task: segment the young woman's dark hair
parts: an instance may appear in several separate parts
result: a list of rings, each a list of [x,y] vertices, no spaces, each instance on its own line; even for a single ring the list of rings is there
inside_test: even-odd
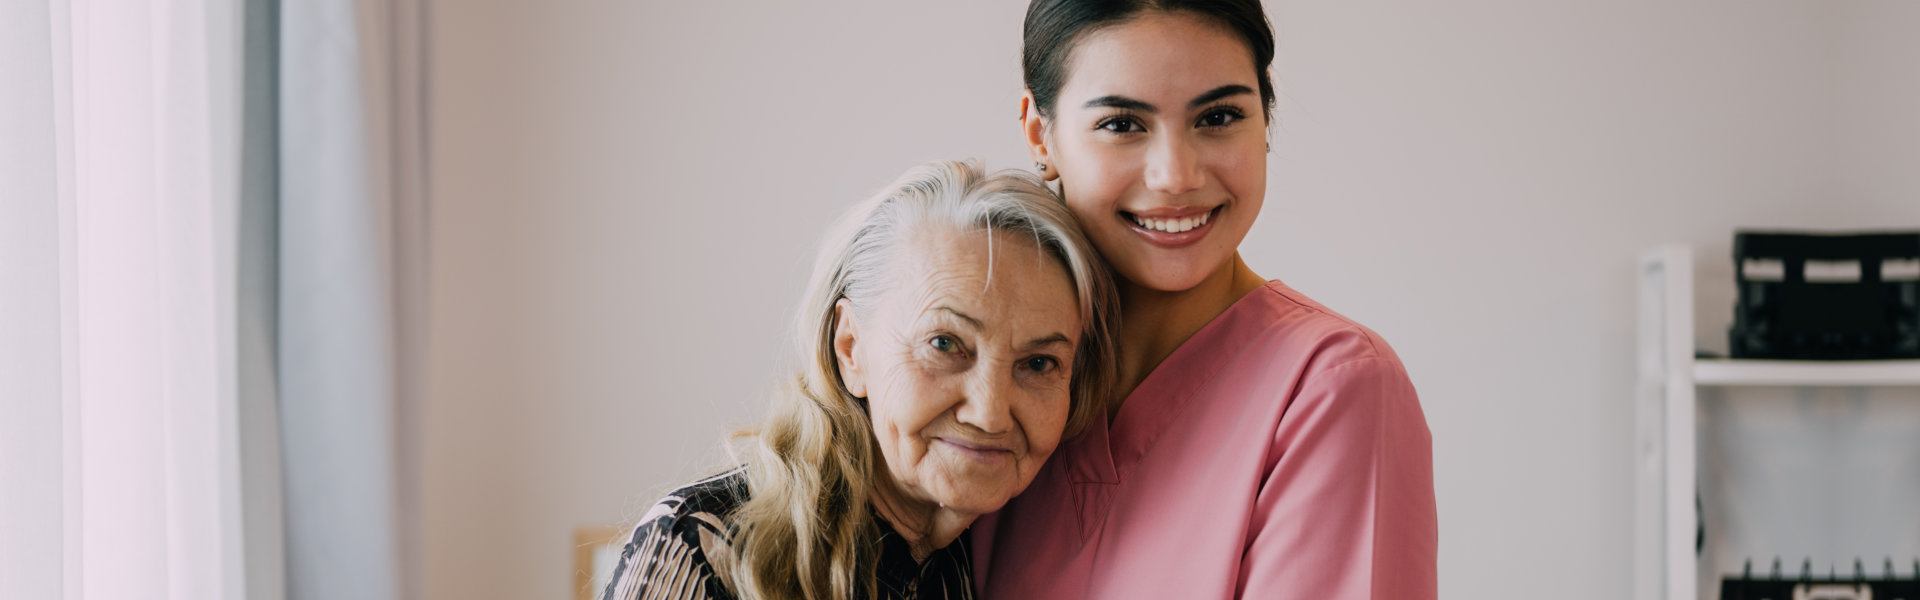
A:
[[[1265,114],[1270,119],[1276,95],[1268,71],[1275,54],[1275,41],[1271,26],[1258,0],[1034,0],[1030,5],[1025,20],[1023,39],[1023,72],[1026,86],[1033,96],[1036,107],[1042,116],[1051,116],[1060,89],[1065,82],[1073,48],[1083,34],[1103,27],[1120,24],[1147,12],[1186,13],[1212,19],[1243,39],[1251,51]]]

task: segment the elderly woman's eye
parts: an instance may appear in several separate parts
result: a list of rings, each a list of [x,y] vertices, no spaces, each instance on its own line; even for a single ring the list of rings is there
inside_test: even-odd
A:
[[[1051,357],[1042,356],[1027,358],[1024,366],[1028,369],[1035,372],[1049,372],[1058,366],[1058,360]]]
[[[957,341],[950,336],[940,335],[930,339],[929,344],[935,349],[944,353],[952,352],[958,349]]]

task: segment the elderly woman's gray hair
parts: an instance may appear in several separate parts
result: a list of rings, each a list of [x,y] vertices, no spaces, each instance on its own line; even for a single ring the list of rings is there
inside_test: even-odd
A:
[[[1064,205],[1032,174],[1012,170],[988,174],[973,162],[937,161],[912,169],[874,197],[858,205],[828,234],[818,256],[797,321],[798,371],[762,426],[742,435],[750,499],[735,513],[737,531],[727,575],[742,597],[846,597],[873,592],[872,520],[866,509],[878,471],[873,434],[862,400],[850,393],[840,379],[833,349],[836,303],[844,298],[861,312],[889,289],[889,259],[898,254],[904,237],[929,227],[988,232],[991,249],[993,236],[1018,236],[1029,240],[1066,269],[1073,280],[1082,326],[1073,361],[1066,435],[1071,437],[1107,410],[1116,367],[1112,338],[1118,302],[1108,269]]]

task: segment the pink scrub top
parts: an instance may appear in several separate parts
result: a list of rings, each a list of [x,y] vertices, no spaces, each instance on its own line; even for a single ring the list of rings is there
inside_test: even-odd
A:
[[[1382,338],[1275,280],[1240,299],[1171,354],[1132,392],[1112,422],[1097,418],[1081,436],[1059,448],[1028,489],[999,512],[981,518],[972,526],[976,586],[989,599],[1276,598],[1421,600],[1436,598],[1437,517],[1432,476],[1431,436],[1416,394],[1399,359]]]

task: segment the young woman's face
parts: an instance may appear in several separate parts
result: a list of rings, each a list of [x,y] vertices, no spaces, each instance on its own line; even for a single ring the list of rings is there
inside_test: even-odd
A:
[[[843,381],[854,394],[866,397],[874,431],[892,486],[913,502],[938,505],[964,513],[981,514],[997,510],[1026,487],[1060,441],[1069,412],[1071,371],[1080,325],[1077,296],[1067,270],[1030,240],[1014,234],[994,234],[990,248],[986,231],[964,232],[935,227],[914,232],[890,266],[893,285],[863,313],[842,302],[834,343]]]
[[[1122,277],[1137,286],[1164,291],[1190,290],[1209,275],[1231,268],[1229,261],[1260,211],[1265,189],[1266,128],[1256,71],[1247,45],[1227,30],[1192,15],[1151,13],[1122,24],[1084,33],[1074,50],[1050,118],[1043,123],[1031,109],[1026,119],[1027,139],[1038,161],[1048,164],[1047,176],[1058,176],[1064,198],[1086,232]]]

